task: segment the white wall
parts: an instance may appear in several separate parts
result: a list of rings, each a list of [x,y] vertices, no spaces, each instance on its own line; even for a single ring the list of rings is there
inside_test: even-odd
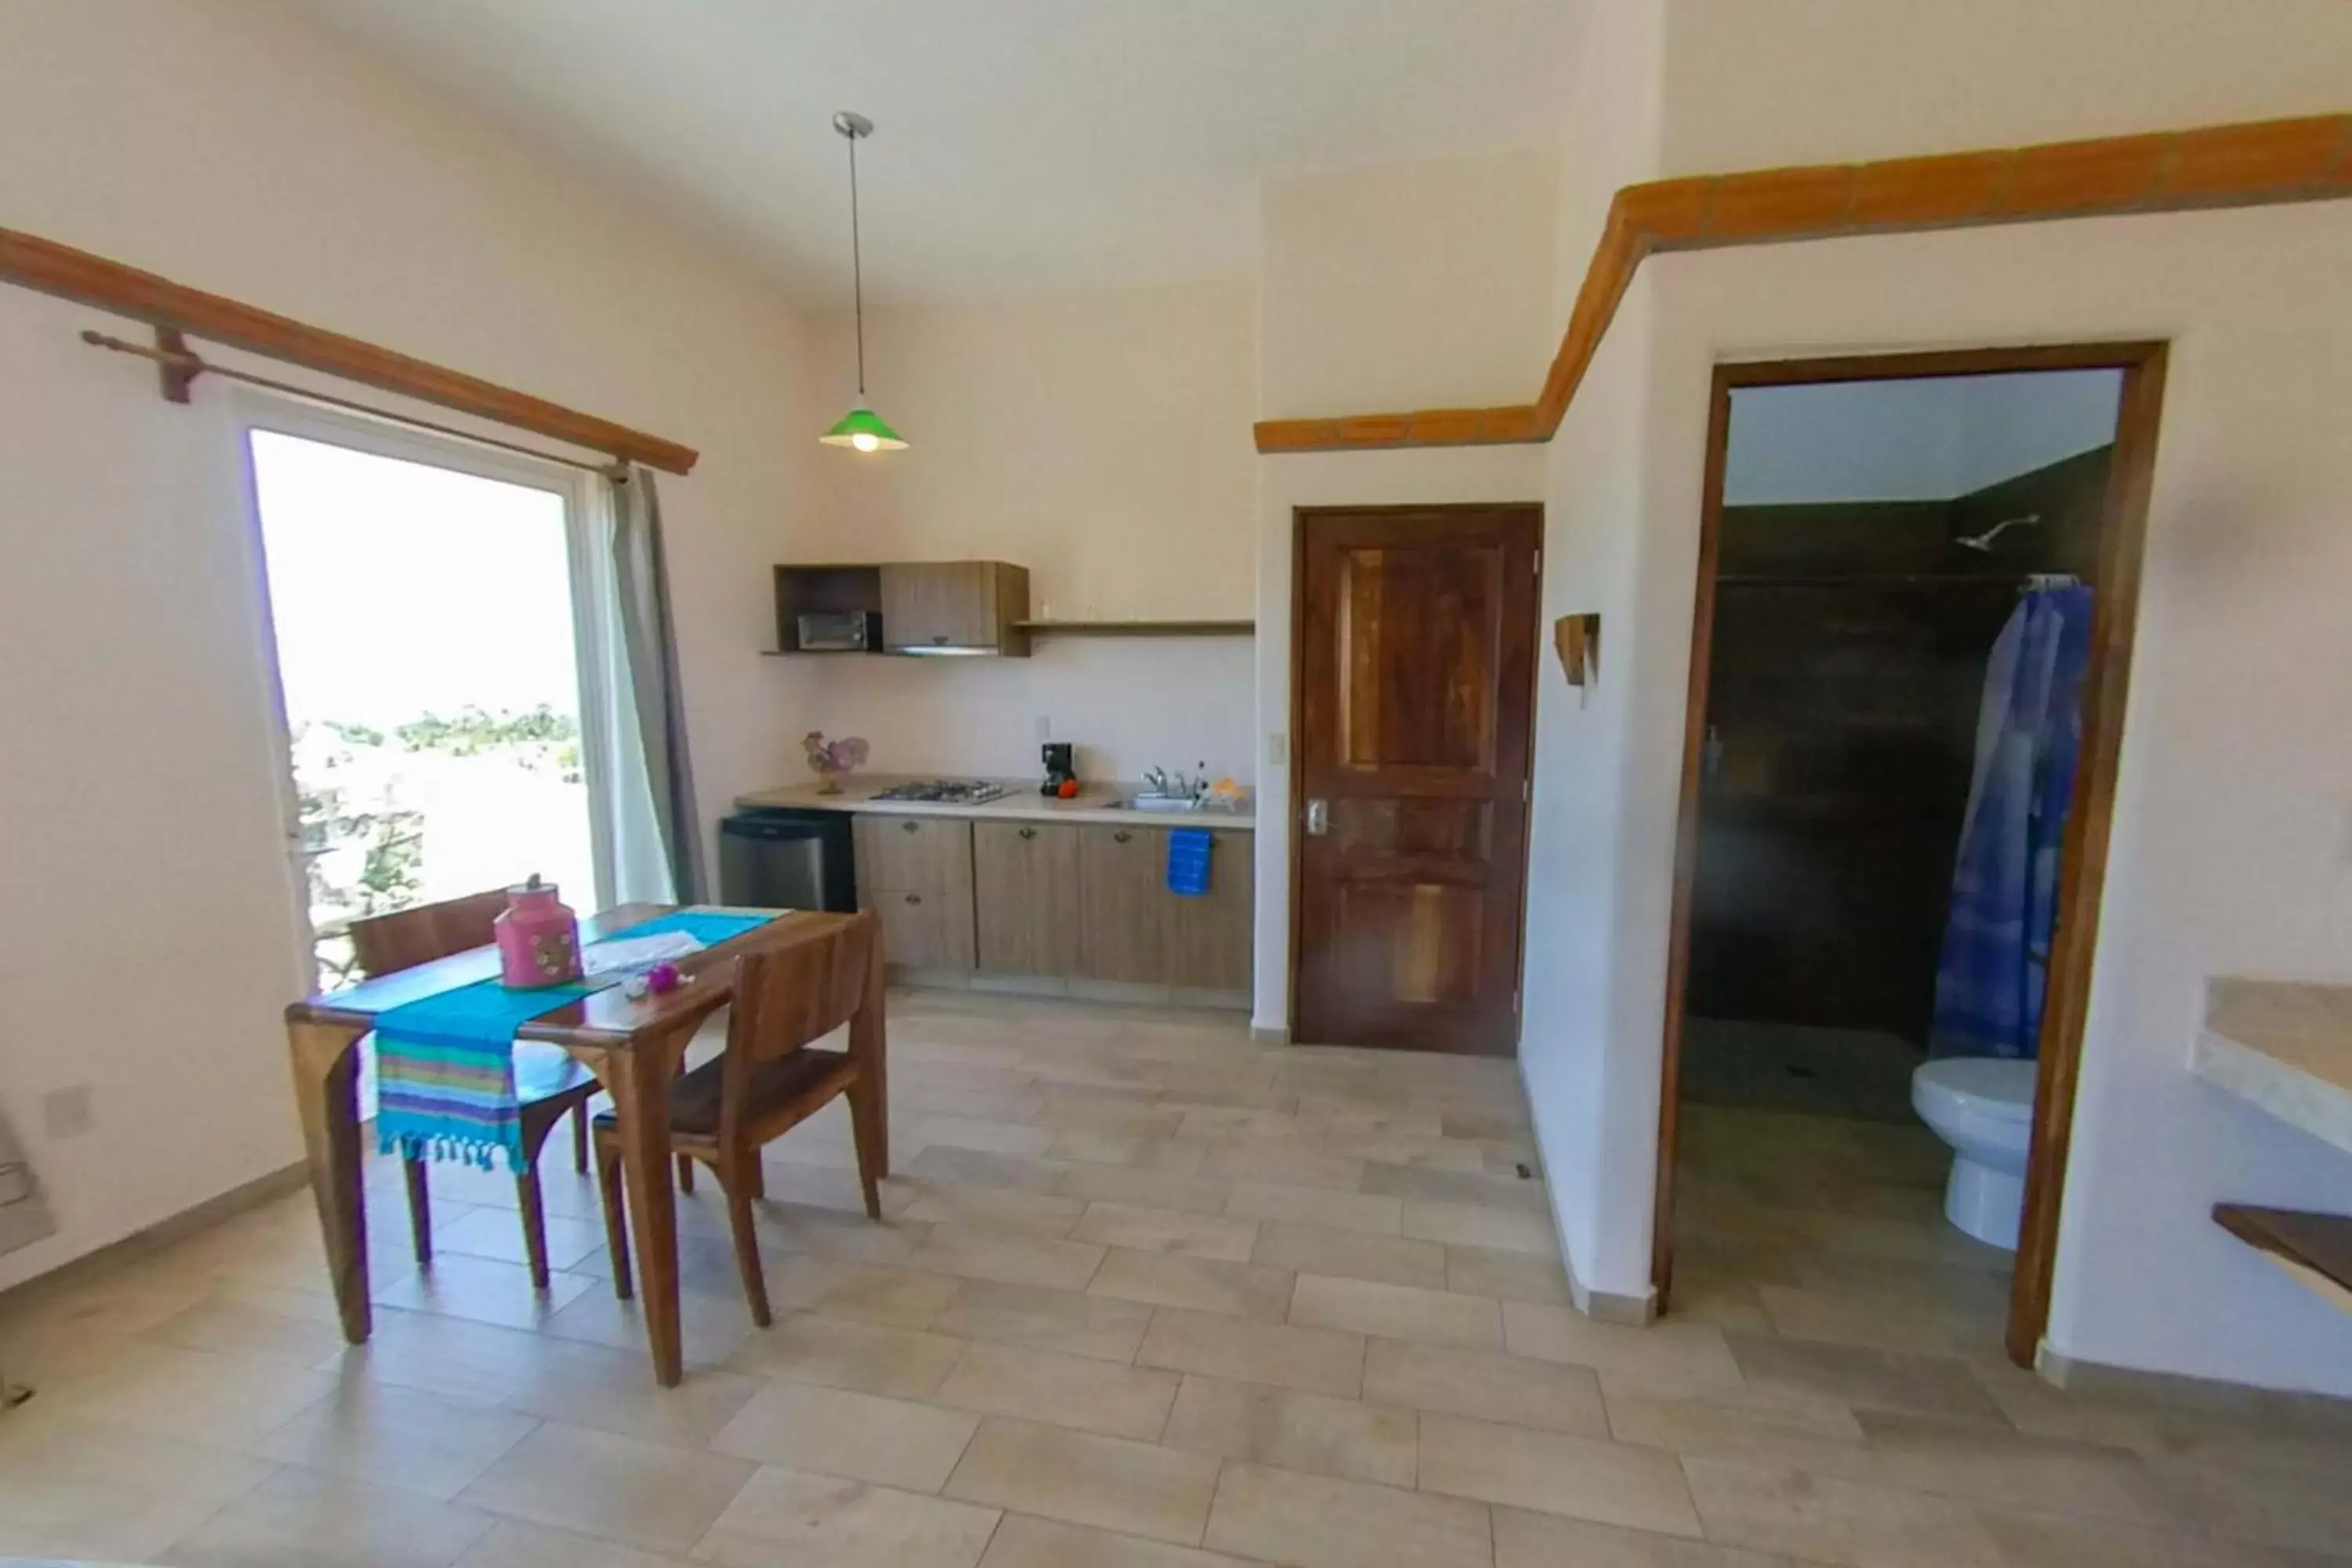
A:
[[[797,323],[764,287],[485,123],[276,7],[236,0],[17,0],[0,11],[0,222],[675,437],[705,453],[693,479],[663,480],[692,740],[704,814],[797,766],[786,709],[793,673],[757,654],[772,634],[768,563],[787,550],[813,414],[801,406]],[[56,1202],[61,1234],[0,1262],[2,1288],[299,1158],[278,1012],[297,987],[294,908],[283,857],[256,569],[220,386],[200,386],[193,410],[163,405],[144,368],[75,342],[84,325],[131,331],[97,312],[0,287],[0,521],[12,564],[0,577],[0,880],[14,895],[0,952],[0,988],[10,997],[0,1092]],[[36,1112],[40,1095],[79,1082],[95,1087],[96,1131],[68,1142],[44,1139]],[[401,635],[397,617],[354,614],[355,635]]]
[[[2106,444],[2113,438],[2122,379],[2119,371],[2086,371],[1735,389],[1724,488],[1727,505],[1950,500]]]
[[[782,560],[1003,559],[1029,568],[1034,614],[1057,619],[1246,618],[1253,604],[1255,288],[1247,279],[1107,291],[988,305],[868,311],[868,384],[876,408],[910,441],[908,450],[873,456],[814,447],[811,519]],[[1246,783],[1255,777],[1249,719],[1251,652],[1246,639],[1044,639],[1030,660],[805,660],[806,727],[867,737],[877,770],[1028,774],[1039,771],[1037,720],[1079,745],[1087,775],[1133,780],[1149,765],[1191,769],[1200,760]],[[855,390],[851,321],[831,314],[814,323],[810,379],[824,423],[848,405]]]

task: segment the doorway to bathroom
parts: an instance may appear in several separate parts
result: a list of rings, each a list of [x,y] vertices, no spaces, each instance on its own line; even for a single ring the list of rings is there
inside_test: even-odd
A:
[[[2139,343],[1719,365],[1715,382],[1690,680],[1669,970],[1654,1269],[1663,1310],[1787,1339],[1899,1352],[1981,1355],[1997,1339],[2027,1365],[2042,1332],[2120,733],[2164,348]]]

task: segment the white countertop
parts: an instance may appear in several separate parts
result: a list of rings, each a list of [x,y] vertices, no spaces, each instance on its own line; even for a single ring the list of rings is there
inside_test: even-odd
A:
[[[1118,805],[1134,795],[1134,787],[1085,782],[1077,797],[1063,801],[1041,795],[1036,779],[997,779],[1009,792],[996,800],[977,804],[875,800],[874,795],[899,784],[938,775],[857,774],[844,782],[840,794],[822,794],[814,783],[737,796],[738,807],[820,809],[881,815],[1160,826],[1189,826],[1246,831],[1255,830],[1255,813],[1247,807],[1238,812],[1207,809],[1189,812],[1139,811]]]
[[[2207,1020],[2192,1048],[2190,1065],[2197,1076],[2340,1148],[2352,1150],[2352,986],[2218,977],[2209,983]]]

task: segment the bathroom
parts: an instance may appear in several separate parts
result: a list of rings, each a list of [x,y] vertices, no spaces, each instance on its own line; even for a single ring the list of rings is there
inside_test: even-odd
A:
[[[1695,743],[1676,1075],[1671,1310],[1682,1316],[1760,1311],[1785,1333],[1855,1287],[1896,1291],[1922,1310],[1888,1315],[1885,1349],[1978,1349],[2000,1336],[2023,1193],[2039,1031],[2123,381],[2121,371],[2084,369],[1732,387],[1707,592],[1701,592],[1706,698]]]

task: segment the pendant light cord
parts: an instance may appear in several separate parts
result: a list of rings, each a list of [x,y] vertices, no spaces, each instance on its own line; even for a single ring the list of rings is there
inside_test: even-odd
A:
[[[862,407],[866,399],[862,312],[862,258],[860,245],[856,147],[859,137],[853,133],[846,138],[849,145],[849,168],[852,200],[853,264],[858,391],[859,403]]]

